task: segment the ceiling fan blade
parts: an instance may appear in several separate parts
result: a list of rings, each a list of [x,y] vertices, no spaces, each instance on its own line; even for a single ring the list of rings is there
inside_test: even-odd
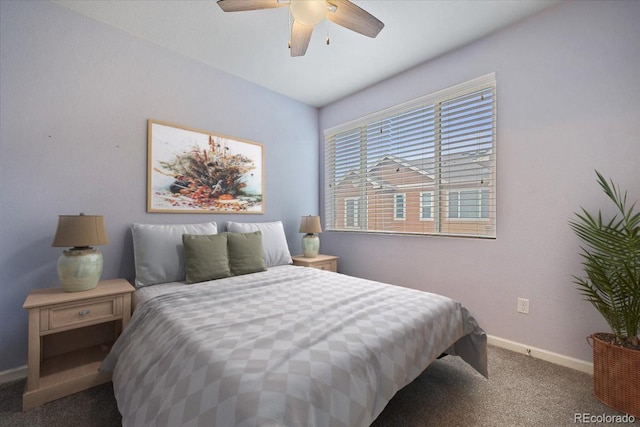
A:
[[[230,12],[245,11],[265,9],[275,8],[288,6],[288,3],[277,1],[279,0],[218,0],[217,3],[224,12]]]
[[[329,5],[335,6],[335,12],[329,9],[327,13],[327,18],[331,21],[339,25],[356,32],[372,38],[375,38],[385,25],[375,17],[358,6],[347,0],[328,0]]]
[[[292,57],[303,56],[305,55],[313,30],[314,26],[301,24],[295,20],[292,27],[291,42],[291,46],[290,48]]]

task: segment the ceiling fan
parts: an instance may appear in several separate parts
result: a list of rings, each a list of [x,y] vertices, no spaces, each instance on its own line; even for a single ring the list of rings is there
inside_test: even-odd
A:
[[[374,39],[384,26],[382,22],[358,6],[347,0],[218,0],[217,3],[224,12],[233,12],[276,8],[289,6],[293,19],[291,33],[290,50],[293,57],[305,55],[314,27],[318,23],[322,21],[325,17],[336,24]]]

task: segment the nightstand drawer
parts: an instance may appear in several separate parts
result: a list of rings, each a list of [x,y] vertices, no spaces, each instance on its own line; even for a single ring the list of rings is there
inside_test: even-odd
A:
[[[122,317],[122,296],[113,296],[99,299],[88,300],[74,303],[58,305],[45,308],[40,311],[41,320],[40,325],[41,332],[62,330],[72,327],[80,327],[86,324],[92,324],[115,320]]]
[[[318,263],[311,266],[312,268],[316,268],[321,270],[332,271],[336,271],[336,269],[334,265],[336,263],[333,261],[327,261],[329,262]]]

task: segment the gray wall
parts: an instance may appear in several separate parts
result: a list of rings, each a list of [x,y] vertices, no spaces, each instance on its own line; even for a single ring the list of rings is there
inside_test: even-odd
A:
[[[216,221],[221,225],[228,220],[253,222],[279,220],[284,221],[291,252],[300,252],[298,228],[300,215],[318,214],[318,110],[312,108],[90,19],[50,2],[27,2],[1,1],[0,6],[0,92],[0,351],[0,372],[26,364],[27,342],[27,315],[21,304],[31,289],[55,286],[57,282],[56,261],[62,249],[50,247],[59,214],[105,214],[110,244],[100,248],[104,255],[103,279],[121,277],[132,279],[134,275],[132,244],[129,229],[132,222],[166,223]],[[150,118],[264,143],[266,155],[265,215],[146,214],[147,122]]]
[[[492,72],[497,72],[498,132],[497,174],[498,216],[497,240],[485,240],[433,237],[372,236],[359,234],[322,233],[322,251],[340,256],[340,270],[345,273],[444,294],[460,300],[473,311],[488,334],[591,362],[591,351],[584,339],[590,333],[609,329],[591,305],[583,301],[571,281],[571,275],[580,273],[579,243],[568,227],[568,221],[581,205],[594,210],[607,203],[596,182],[595,168],[628,190],[630,199],[640,200],[640,83],[640,2],[564,2],[541,14],[319,110],[321,130],[385,108]],[[530,298],[530,315],[516,314],[516,297]]]

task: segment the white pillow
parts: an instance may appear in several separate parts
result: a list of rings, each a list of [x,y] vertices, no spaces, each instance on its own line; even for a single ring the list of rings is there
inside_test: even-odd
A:
[[[182,239],[183,234],[217,234],[217,226],[215,222],[195,224],[135,224],[131,226],[133,238],[135,269],[136,276],[135,281],[135,286],[140,287],[157,284],[185,280],[186,276],[184,256],[184,249]]]
[[[287,243],[283,225],[281,221],[274,222],[254,223],[249,223],[227,222],[227,229],[229,232],[240,233],[246,233],[258,231],[262,231],[263,254],[266,268],[280,265],[291,264],[292,260]]]

